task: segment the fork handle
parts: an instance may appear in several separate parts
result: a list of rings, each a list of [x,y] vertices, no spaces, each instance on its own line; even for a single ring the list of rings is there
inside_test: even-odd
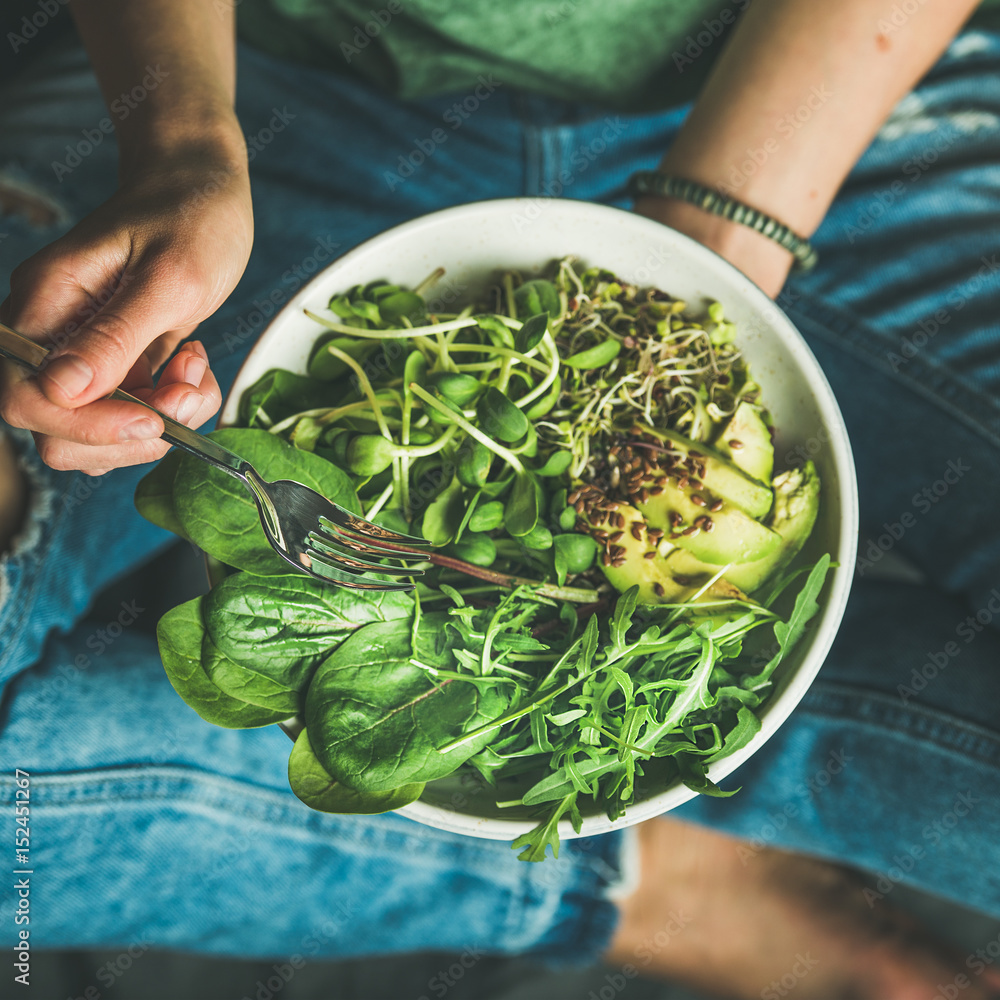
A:
[[[245,481],[246,461],[203,435],[168,416],[149,404],[119,389],[115,389],[107,398],[132,402],[158,415],[164,423],[164,431],[160,437],[169,443],[207,461],[236,478]],[[50,351],[42,345],[28,339],[0,322],[0,355],[14,361],[36,374],[42,370]]]

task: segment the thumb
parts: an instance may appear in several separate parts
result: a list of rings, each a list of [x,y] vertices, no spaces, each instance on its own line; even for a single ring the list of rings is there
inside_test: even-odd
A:
[[[185,299],[177,282],[165,281],[163,273],[150,275],[148,268],[142,274],[124,273],[111,298],[77,330],[63,334],[62,340],[44,362],[37,382],[49,401],[64,407],[75,408],[106,396],[120,385],[144,350],[163,332],[186,325],[191,320],[177,308]]]

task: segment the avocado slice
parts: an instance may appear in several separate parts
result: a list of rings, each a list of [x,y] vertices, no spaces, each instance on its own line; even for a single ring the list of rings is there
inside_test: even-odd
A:
[[[691,478],[700,482],[715,495],[740,507],[752,518],[763,518],[771,508],[772,496],[769,486],[757,480],[709,445],[694,441],[672,431],[636,426],[634,433],[654,438],[670,446],[671,450],[681,452],[682,458],[677,461],[676,467]]]
[[[591,529],[623,536],[616,540],[620,565],[607,565],[599,558],[598,563],[607,579],[621,594],[638,584],[638,604],[682,603],[691,599],[705,581],[696,582],[682,578],[675,580],[666,555],[674,551],[674,546],[655,535],[650,539],[647,523],[638,508],[620,503],[617,512],[624,517],[626,527],[619,529],[591,520],[587,522]],[[745,594],[730,582],[721,577],[698,600],[711,601],[736,598],[747,599]],[[646,558],[650,552],[655,553],[651,558]]]
[[[770,431],[757,408],[742,400],[737,407],[733,415],[717,437],[716,446],[718,452],[753,478],[765,483],[770,482],[773,474],[774,452]]]
[[[726,577],[733,583],[747,592],[757,590],[775,574],[789,564],[802,548],[813,529],[819,509],[820,480],[813,461],[808,461],[804,467],[783,472],[773,479],[775,502],[768,524],[781,538],[781,546],[766,558],[732,567]]]
[[[819,509],[820,480],[813,461],[809,461],[803,468],[788,470],[773,479],[775,500],[774,509],[769,519],[769,526],[780,538],[780,546],[763,558],[732,566],[726,573],[725,579],[750,595],[758,590],[780,570],[787,566],[803,547],[813,528]],[[718,571],[716,566],[697,558],[689,550],[677,549],[669,554],[664,572],[673,580],[698,585]]]
[[[688,551],[699,560],[717,565],[750,562],[765,558],[781,546],[780,536],[733,504],[723,502],[720,510],[711,511],[721,498],[702,488],[681,488],[674,479],[663,476],[655,485],[663,491],[654,495],[651,490],[646,501],[637,501],[637,506],[651,526],[665,531],[674,545]],[[696,520],[703,524],[702,517],[712,521],[709,531],[696,527]],[[693,497],[698,497],[704,503],[698,504]]]

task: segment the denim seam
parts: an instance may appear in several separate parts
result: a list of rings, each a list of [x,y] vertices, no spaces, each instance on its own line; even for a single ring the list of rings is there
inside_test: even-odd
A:
[[[870,345],[876,341],[888,345],[886,350],[895,350],[899,344],[888,344],[887,338],[855,314],[816,295],[803,295],[785,309],[794,322],[797,313],[817,324],[816,332],[827,341],[848,351],[900,384],[930,400],[957,420],[976,432],[995,447],[1000,448],[1000,406],[993,398],[955,376],[946,366],[936,364],[916,355],[909,359],[906,373],[892,370],[885,359],[875,354]],[[983,409],[982,418],[968,412],[971,404]]]
[[[898,700],[879,692],[834,682],[817,681],[803,699],[798,711],[830,719],[850,720],[868,726],[934,745],[940,750],[1000,769],[1000,738],[988,729],[919,705],[902,705]]]

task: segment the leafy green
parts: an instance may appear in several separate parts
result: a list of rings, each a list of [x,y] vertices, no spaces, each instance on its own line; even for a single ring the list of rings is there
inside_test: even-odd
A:
[[[307,733],[307,729],[303,729],[297,738],[290,754],[288,766],[289,784],[295,795],[308,806],[319,811],[346,814],[365,814],[382,813],[400,808],[418,799],[424,788],[422,783],[406,784],[387,792],[365,792],[350,788],[335,781],[323,767],[312,750]]]
[[[400,592],[372,592],[354,593],[342,588],[331,587],[302,574],[263,578],[245,573],[236,573],[226,578],[207,595],[204,614],[209,634],[221,652],[235,662],[267,673],[273,679],[285,681],[290,689],[300,690],[304,678],[335,646],[364,625],[398,618],[409,619],[413,610],[413,600],[408,594]]]
[[[161,657],[168,679],[181,698],[206,721],[225,728],[255,728],[279,722],[289,716],[285,713],[245,703],[227,694],[211,681],[202,668],[201,656],[205,631],[202,622],[202,598],[198,597],[174,608],[162,617],[157,626],[157,636]]]
[[[451,651],[451,637],[444,630],[446,615],[424,615],[417,628],[415,648],[411,643],[413,624],[400,620],[364,627],[344,642],[320,666],[309,687],[306,703],[306,722],[317,758],[335,780],[360,791],[385,792],[411,782],[423,782],[447,775],[487,742],[487,738],[476,739],[445,753],[439,751],[447,742],[499,714],[506,705],[506,697],[496,686],[482,687],[459,683],[450,678],[436,681],[431,673],[413,661],[426,662],[436,668],[453,668],[456,662]]]
[[[216,686],[230,696],[244,703],[280,713],[283,719],[293,717],[300,709],[300,693],[298,688],[291,686],[290,681],[284,682],[258,669],[249,668],[234,662],[224,655],[212,640],[207,631],[203,638],[201,653],[201,663],[203,671]]]
[[[287,575],[288,566],[271,548],[264,535],[257,509],[251,494],[243,483],[191,455],[183,454],[180,459],[174,482],[175,510],[184,532],[199,547],[226,564],[261,575]],[[244,429],[225,429],[212,432],[209,437],[249,461],[264,479],[291,479],[301,482],[351,511],[360,513],[360,507],[347,475],[317,455],[296,450],[278,437],[262,430]]]
[[[819,609],[817,598],[825,582],[831,563],[830,554],[824,554],[812,568],[802,589],[797,596],[791,616],[787,622],[777,621],[774,625],[774,635],[779,648],[760,673],[752,678],[752,687],[757,688],[765,683],[769,683],[772,675],[788,653],[800,639],[809,623]]]
[[[188,538],[176,512],[174,497],[174,484],[182,453],[178,450],[173,450],[141,479],[137,486],[134,500],[137,510],[145,519],[178,535],[183,538]]]

